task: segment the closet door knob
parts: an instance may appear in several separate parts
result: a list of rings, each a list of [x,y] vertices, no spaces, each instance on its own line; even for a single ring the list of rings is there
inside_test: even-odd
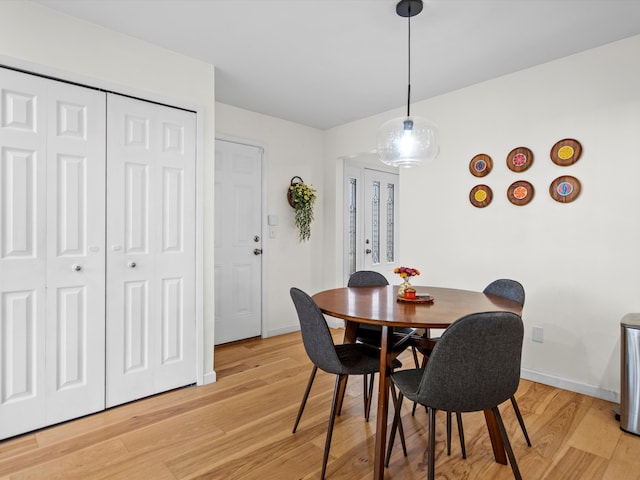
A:
[[[81,271],[82,269],[81,265],[77,264],[75,264],[72,266],[72,270],[77,271]]]
[[[128,265],[129,268],[134,268],[136,267],[136,263],[134,262],[129,262]]]

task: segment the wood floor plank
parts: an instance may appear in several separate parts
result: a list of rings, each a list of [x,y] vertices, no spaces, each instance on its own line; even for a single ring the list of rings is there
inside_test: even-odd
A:
[[[607,467],[603,480],[614,480],[619,479],[636,480],[640,480],[640,457],[639,450],[640,438],[621,431],[613,456]]]
[[[615,416],[612,410],[609,406],[595,401],[568,441],[568,445],[573,447],[593,454],[608,459],[612,457],[619,439],[622,434],[618,423],[610,421]]]
[[[32,451],[38,447],[38,443],[35,434],[26,434],[4,442],[0,441],[0,461],[15,456]]]
[[[545,474],[544,478],[549,480],[554,479],[579,480],[587,479],[594,480],[601,480],[607,468],[608,462],[606,459],[582,450],[570,447],[563,452],[555,465]]]

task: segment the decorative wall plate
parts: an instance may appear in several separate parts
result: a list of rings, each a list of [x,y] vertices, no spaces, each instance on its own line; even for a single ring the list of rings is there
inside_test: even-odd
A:
[[[493,165],[492,159],[489,155],[483,154],[479,154],[474,156],[471,160],[469,164],[469,169],[472,175],[479,177],[483,177],[490,173],[492,169]]]
[[[582,149],[580,142],[574,139],[564,139],[557,142],[552,148],[550,152],[551,161],[560,166],[568,166],[577,162],[581,155]]]
[[[528,204],[532,199],[534,195],[534,188],[532,184],[526,181],[516,181],[510,185],[507,192],[507,196],[509,200],[512,204],[520,206]]]
[[[472,205],[479,208],[482,208],[487,206],[491,203],[493,195],[491,188],[486,185],[478,185],[473,187],[469,195],[469,199]]]
[[[581,189],[581,185],[578,179],[572,176],[560,176],[552,182],[549,188],[549,193],[553,199],[561,203],[568,203],[574,201],[579,196]]]
[[[521,172],[526,170],[530,167],[533,162],[534,158],[533,154],[531,150],[525,147],[519,147],[514,149],[508,154],[506,162],[509,169],[515,172]]]

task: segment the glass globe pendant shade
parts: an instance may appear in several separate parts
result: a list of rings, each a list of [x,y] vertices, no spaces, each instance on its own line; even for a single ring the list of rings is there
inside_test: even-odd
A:
[[[427,161],[435,159],[439,155],[438,130],[435,124],[424,118],[413,116],[395,118],[384,123],[378,130],[377,145],[378,156],[384,164],[396,167],[410,167],[417,166]]]

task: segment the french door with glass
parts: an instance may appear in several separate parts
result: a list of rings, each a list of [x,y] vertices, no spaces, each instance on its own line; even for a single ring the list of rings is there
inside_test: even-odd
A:
[[[377,271],[390,278],[396,265],[397,255],[399,174],[367,168],[352,168],[347,168],[345,180],[345,272],[347,277],[356,270],[372,270]]]

